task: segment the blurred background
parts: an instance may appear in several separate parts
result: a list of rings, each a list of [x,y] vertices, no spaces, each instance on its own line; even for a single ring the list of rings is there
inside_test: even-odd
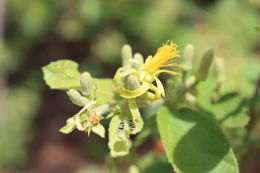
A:
[[[217,56],[223,57],[226,63],[228,79],[225,85],[233,90],[239,92],[246,97],[253,96],[256,89],[260,66],[260,33],[253,28],[260,23],[260,0],[137,0],[0,0],[0,172],[7,173],[11,172],[50,173],[63,173],[86,172],[91,173],[108,172],[105,156],[109,152],[106,141],[94,135],[88,137],[83,133],[76,131],[68,135],[61,134],[58,130],[65,124],[66,119],[78,111],[78,108],[72,105],[64,92],[51,90],[44,83],[41,67],[52,61],[60,59],[71,59],[80,63],[81,72],[87,70],[95,77],[113,77],[115,71],[120,65],[120,49],[125,43],[130,44],[135,52],[139,52],[145,56],[152,54],[167,40],[173,40],[178,44],[181,52],[185,44],[192,43],[195,47],[195,55],[201,55],[206,48],[213,47]],[[242,173],[260,173],[260,124],[254,128],[255,141],[243,152],[236,152],[239,160]],[[156,155],[156,151],[160,149],[160,143],[152,139],[146,146],[153,151],[152,155]],[[165,159],[160,159],[161,166],[172,173],[171,168]],[[149,165],[147,160],[147,172],[158,171],[158,167],[154,164]],[[258,119],[256,115],[246,128],[251,128],[252,121],[257,122]],[[239,129],[240,135],[244,133],[243,129]],[[139,148],[141,152],[146,149]],[[236,140],[234,145],[240,142]]]

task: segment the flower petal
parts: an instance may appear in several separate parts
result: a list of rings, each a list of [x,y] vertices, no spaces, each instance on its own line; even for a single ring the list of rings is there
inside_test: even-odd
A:
[[[162,95],[164,98],[165,96],[165,91],[163,86],[160,80],[156,77],[154,77],[156,82],[157,87],[159,91]]]
[[[134,90],[130,90],[123,88],[124,87],[119,88],[120,95],[125,98],[135,98],[142,95],[143,94],[150,88],[150,84],[146,82],[143,82],[141,86],[138,89]]]

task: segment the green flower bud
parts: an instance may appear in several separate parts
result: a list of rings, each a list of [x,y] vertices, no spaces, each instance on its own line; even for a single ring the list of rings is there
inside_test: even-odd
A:
[[[130,46],[129,45],[125,45],[122,47],[121,54],[122,58],[122,62],[123,66],[126,66],[130,64],[130,61],[128,60],[132,59],[133,55],[132,54],[132,50]]]
[[[187,101],[192,104],[195,104],[197,98],[193,95],[191,93],[187,92],[186,94],[185,92],[185,97],[186,101]]]
[[[223,59],[224,58],[218,57],[217,57],[214,62],[215,71],[215,75],[217,80],[219,83],[223,83],[225,81],[226,77],[225,63]]]
[[[192,58],[194,53],[194,49],[193,45],[189,44],[185,47],[183,54],[183,57],[182,68],[184,71],[188,71],[192,69]]]
[[[81,76],[80,78],[81,90],[81,91],[83,95],[88,97],[91,96],[91,95],[93,91],[93,80],[91,76],[88,72],[84,72]]]
[[[134,59],[138,61],[139,63],[143,64],[144,63],[144,59],[142,55],[140,53],[136,53],[134,56]]]
[[[144,59],[142,55],[138,53],[137,52],[134,56],[134,58],[133,58],[136,62],[132,64],[132,67],[136,69],[138,69],[142,66],[140,65],[144,63]]]
[[[195,76],[190,76],[185,82],[185,86],[188,88],[195,84],[196,80]]]
[[[206,79],[208,75],[209,69],[213,60],[214,56],[214,50],[212,49],[207,49],[202,58],[197,72],[195,76],[198,81],[202,81]]]
[[[140,87],[140,83],[138,77],[134,75],[129,75],[126,79],[125,83],[126,87],[126,89],[133,90],[135,90],[139,88]]]
[[[68,95],[72,103],[79,106],[84,106],[89,102],[87,98],[83,97],[78,91],[74,89],[69,89],[71,90],[67,91],[67,95]]]

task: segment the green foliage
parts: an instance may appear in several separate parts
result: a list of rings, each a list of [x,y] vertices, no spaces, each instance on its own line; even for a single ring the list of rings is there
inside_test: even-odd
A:
[[[260,26],[255,26],[255,29],[260,32]]]
[[[220,98],[214,98],[214,89],[215,91],[217,85],[215,81],[213,80],[209,80],[207,81],[198,85],[199,94],[197,102],[199,107],[204,111],[208,112],[207,116],[208,116],[214,119],[218,122],[223,126],[229,128],[236,128],[243,127],[247,124],[249,120],[247,106],[247,102],[239,93],[233,92],[224,92]]]
[[[58,60],[60,61],[50,63],[50,64],[42,68],[44,75],[44,79],[49,86],[50,88],[54,89],[67,90],[72,88],[79,89],[80,85],[79,81],[80,77],[80,73],[78,70],[78,64],[70,60]]]
[[[80,88],[80,74],[81,74],[78,70],[78,65],[76,62],[69,60],[58,60],[60,61],[53,62],[46,66],[42,68],[44,76],[44,79],[46,83],[50,88],[55,89],[64,90],[75,89],[79,90]],[[110,79],[99,79],[95,82],[97,82],[96,95],[97,93],[97,105],[101,105],[113,100],[115,87],[113,81]]]
[[[182,109],[178,111],[170,110],[166,107],[162,107],[159,111],[157,117],[157,122],[159,130],[166,152],[168,159],[174,168],[177,173],[220,173],[218,172],[227,173],[238,173],[238,166],[233,152],[224,136],[219,128],[212,122],[199,113],[188,109]]]
[[[74,117],[72,117],[68,119],[67,118],[66,125],[59,130],[61,132],[65,134],[67,134],[71,132],[75,129],[76,129],[76,125],[75,122]]]
[[[97,79],[97,88],[96,95],[97,105],[102,105],[104,104],[113,102],[115,98],[114,99],[115,95],[115,86],[112,79]]]
[[[96,134],[102,138],[106,137],[105,136],[105,130],[104,125],[103,127],[100,123],[92,127],[93,134],[94,132]]]
[[[23,164],[28,157],[28,150],[27,146],[30,142],[33,134],[33,126],[32,121],[36,112],[39,108],[40,101],[39,98],[40,96],[38,90],[34,88],[29,86],[27,84],[23,87],[12,88],[12,92],[8,92],[6,96],[6,101],[3,105],[5,109],[1,109],[0,134],[0,168],[11,167],[14,165],[18,166]]]
[[[132,132],[127,128],[127,139],[130,134],[136,134],[143,126],[142,116],[145,122],[143,131],[136,138],[143,135],[147,137],[139,142],[135,139],[133,143],[134,148],[130,153],[135,153],[136,141],[140,144],[151,135],[154,140],[159,140],[156,131],[155,125],[147,127],[148,120],[152,119],[158,107],[162,105],[168,105],[176,110],[180,108],[187,107],[208,118],[222,128],[233,144],[240,140],[241,151],[248,147],[251,140],[244,142],[244,137],[249,134],[244,127],[248,124],[252,111],[260,106],[254,106],[256,85],[260,73],[259,68],[259,25],[259,9],[260,5],[258,0],[239,1],[233,0],[220,0],[203,4],[196,0],[190,1],[177,0],[173,1],[149,1],[117,0],[113,1],[91,0],[61,1],[49,0],[5,0],[7,9],[0,20],[6,16],[0,31],[4,31],[3,37],[0,32],[0,90],[8,89],[6,99],[1,92],[0,102],[8,111],[1,110],[1,130],[4,135],[0,135],[0,163],[14,167],[25,158],[26,154],[25,148],[29,146],[28,139],[35,131],[29,129],[34,121],[33,117],[36,113],[41,91],[27,90],[27,86],[20,82],[28,72],[35,74],[34,67],[40,63],[44,63],[48,55],[54,58],[61,55],[71,56],[74,51],[78,51],[76,55],[81,62],[81,69],[87,70],[96,76],[112,77],[112,73],[107,72],[119,65],[120,47],[126,43],[132,43],[135,49],[145,55],[152,52],[159,43],[172,38],[178,43],[181,53],[184,52],[183,59],[188,60],[183,63],[183,81],[178,77],[168,80],[163,80],[163,86],[167,89],[166,98],[155,104],[150,102],[155,97],[149,93],[146,97],[135,100],[137,104],[132,108],[118,96],[117,88],[112,79],[93,78],[96,85],[94,98],[87,98],[81,88],[79,80],[81,73],[72,66],[77,66],[75,62],[67,63],[68,71],[65,67],[59,71],[56,66],[45,68],[44,77],[47,84],[54,89],[65,90],[76,89],[78,93],[76,100],[70,96],[72,103],[81,107],[79,111],[83,111],[76,121],[76,117],[69,118],[66,125],[60,130],[64,133],[68,133],[77,128],[76,122],[81,122],[77,127],[88,126],[88,117],[94,111],[105,126],[108,119],[121,115],[116,103],[124,104],[126,108],[125,117],[136,117],[135,124],[137,128]],[[214,47],[216,56],[223,56],[224,63],[227,68],[220,70],[219,77],[212,78],[211,69],[205,69],[210,72],[202,72],[203,78],[208,76],[208,79],[200,83],[194,76],[200,61],[198,57],[207,46]],[[161,160],[149,152],[148,157],[152,160],[150,166],[143,172],[170,172],[165,160]],[[104,137],[103,127],[99,122],[96,126],[92,126],[92,131]],[[131,58],[138,59],[143,63],[142,55],[131,53]],[[184,47],[188,42],[195,45],[196,51],[190,44],[185,55]],[[230,138],[230,133],[238,133],[242,128],[244,133]],[[89,102],[96,101],[95,105],[89,108],[83,107]],[[35,84],[40,83],[37,76],[31,83]],[[145,108],[149,112],[149,117],[140,109]],[[140,64],[133,64],[134,69],[140,69]],[[256,127],[254,132],[253,136],[257,136],[258,128]],[[7,88],[2,89],[2,79]],[[16,88],[23,88],[19,93]],[[148,84],[143,91],[149,89]],[[204,60],[200,63],[208,64]],[[19,79],[15,79],[18,72]],[[212,64],[210,68],[216,68]],[[80,58],[85,58],[82,62]],[[258,142],[255,147],[259,146]]]
[[[78,66],[74,61],[65,60],[54,62],[43,68],[46,83],[52,88],[61,89],[69,89],[67,93],[73,103],[82,107],[80,111],[67,120],[67,124],[59,130],[66,134],[75,129],[91,134],[91,131],[103,138],[105,137],[105,129],[99,120],[112,118],[109,124],[108,135],[108,145],[110,149],[110,153],[112,157],[121,157],[129,154],[132,143],[130,139],[130,135],[137,134],[143,129],[144,123],[143,119],[140,114],[139,107],[152,104],[150,108],[157,107],[153,114],[159,109],[156,120],[160,135],[169,161],[172,165],[177,173],[216,173],[221,171],[224,173],[238,173],[238,167],[236,159],[232,149],[227,140],[222,132],[221,128],[234,128],[243,127],[248,123],[249,119],[247,112],[247,100],[236,92],[232,92],[228,89],[222,87],[226,78],[225,74],[226,70],[224,61],[220,58],[216,58],[214,62],[215,74],[211,75],[210,68],[214,58],[213,49],[206,50],[202,57],[199,67],[194,70],[192,64],[193,55],[194,49],[192,45],[187,46],[183,55],[185,67],[183,75],[182,81],[173,79],[169,80],[167,92],[164,92],[164,87],[157,75],[153,78],[153,76],[146,72],[144,67],[150,65],[151,68],[157,67],[157,64],[148,64],[153,60],[147,61],[143,64],[143,59],[140,54],[140,58],[133,57],[131,47],[127,45],[122,48],[122,54],[123,66],[116,73],[113,81],[110,79],[93,79],[89,73],[85,72],[81,74],[77,70]],[[168,56],[167,52],[171,52],[176,51],[174,46],[170,43],[160,48],[165,54],[156,54],[157,59],[156,63],[160,63],[159,58],[164,58]],[[165,104],[163,102],[155,107],[151,101],[162,99],[161,97],[166,95]],[[137,143],[133,146],[138,146],[147,136],[136,139]],[[170,74],[178,74],[173,71],[167,70],[162,70],[159,72],[166,72]],[[151,134],[151,130],[146,131],[147,135]],[[68,78],[68,73],[75,74]],[[147,86],[143,91],[143,83]],[[116,97],[117,92],[121,97]],[[196,71],[192,75],[190,71]],[[169,64],[166,66],[173,66]]]
[[[161,172],[166,173],[170,173],[172,172],[172,168],[170,164],[168,163],[167,159],[164,155],[159,157],[155,155],[151,152],[150,152],[146,154],[146,155],[139,159],[140,161],[138,163],[139,166],[141,171],[139,172],[146,173],[156,173]]]

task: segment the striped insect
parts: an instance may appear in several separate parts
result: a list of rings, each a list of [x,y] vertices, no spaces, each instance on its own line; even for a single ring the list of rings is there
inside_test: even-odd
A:
[[[125,126],[125,121],[121,120],[118,126],[117,131],[118,132],[122,132],[124,130]]]
[[[134,120],[130,118],[128,121],[128,125],[131,132],[132,130],[132,132],[136,129],[136,125],[134,121],[132,121]]]

